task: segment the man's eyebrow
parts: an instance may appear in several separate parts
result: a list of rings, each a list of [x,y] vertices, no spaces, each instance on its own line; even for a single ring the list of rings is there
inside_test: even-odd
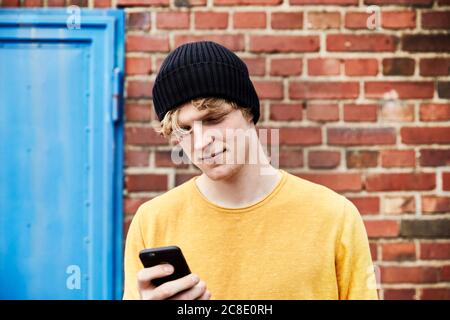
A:
[[[201,121],[207,119],[207,118],[212,116],[212,111],[208,111],[207,113],[202,116],[198,119],[194,120],[193,122],[197,121]],[[229,112],[222,112],[217,115],[219,117],[226,115]],[[184,122],[180,121],[178,123],[180,127],[185,126],[187,125]]]

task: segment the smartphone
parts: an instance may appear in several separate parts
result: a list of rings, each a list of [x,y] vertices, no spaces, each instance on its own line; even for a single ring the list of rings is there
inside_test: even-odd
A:
[[[152,285],[158,286],[168,281],[172,281],[190,274],[191,272],[187,263],[180,248],[176,246],[167,246],[165,247],[151,248],[140,251],[139,256],[142,263],[145,268],[147,268],[166,263],[171,264],[174,268],[174,272],[170,275],[152,280]]]

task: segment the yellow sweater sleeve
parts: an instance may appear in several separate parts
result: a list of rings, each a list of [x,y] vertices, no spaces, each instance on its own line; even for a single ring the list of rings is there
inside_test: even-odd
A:
[[[355,299],[359,300],[374,299],[378,299],[375,277],[370,251],[367,234],[361,217],[357,209],[351,201],[345,199],[344,204],[344,212],[340,235],[337,239],[336,250],[336,268],[339,292],[339,299]]]
[[[142,206],[137,212],[132,221],[129,228],[128,233],[126,240],[124,259],[124,275],[125,279],[123,300],[128,300],[135,299],[133,300],[140,299],[139,292],[137,286],[137,274],[139,270],[143,268],[142,264],[139,259],[139,251],[145,248],[144,241],[142,235],[140,221],[141,210]]]

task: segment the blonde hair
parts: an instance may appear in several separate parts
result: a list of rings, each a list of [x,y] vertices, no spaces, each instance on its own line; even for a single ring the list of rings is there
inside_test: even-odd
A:
[[[223,114],[223,105],[226,104],[230,105],[232,109],[241,111],[245,119],[249,120],[253,119],[253,115],[250,110],[251,109],[241,107],[236,103],[223,98],[209,97],[211,98],[197,98],[191,100],[191,104],[195,107],[200,111],[207,109],[210,111],[211,115]],[[173,138],[173,133],[177,134],[185,134],[190,131],[180,127],[178,121],[178,117],[181,105],[176,108],[168,111],[163,119],[159,124],[155,124],[154,127],[155,131],[161,135],[166,138]],[[171,143],[173,142],[171,139]]]

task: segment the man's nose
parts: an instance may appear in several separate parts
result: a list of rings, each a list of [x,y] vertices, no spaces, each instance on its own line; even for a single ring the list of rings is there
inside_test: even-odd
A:
[[[201,122],[198,123],[194,123],[193,131],[194,143],[194,149],[197,150],[202,150],[209,145],[214,141],[214,136],[207,131],[206,132],[202,126]]]

